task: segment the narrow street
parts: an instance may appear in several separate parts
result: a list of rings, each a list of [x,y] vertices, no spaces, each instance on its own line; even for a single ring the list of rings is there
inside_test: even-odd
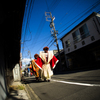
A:
[[[100,98],[100,69],[95,69],[93,70],[78,71],[74,72],[76,71],[71,72],[67,72],[64,74],[53,75],[52,78],[51,82],[37,82],[36,83],[35,78],[34,76],[25,78],[26,82],[26,85],[30,87],[31,89],[40,100],[99,100]],[[33,96],[32,93],[31,95]]]

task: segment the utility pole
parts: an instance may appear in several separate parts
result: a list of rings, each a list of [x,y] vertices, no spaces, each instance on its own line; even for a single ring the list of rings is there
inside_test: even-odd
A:
[[[32,52],[28,51],[28,56],[30,53],[30,60],[31,58],[31,53]]]
[[[58,31],[55,30],[54,21],[55,17],[52,17],[52,16],[51,12],[45,12],[46,20],[47,21],[49,21],[50,22],[51,34],[55,39],[55,41],[56,43],[59,56],[60,70],[62,68],[61,59],[59,47],[57,37]]]

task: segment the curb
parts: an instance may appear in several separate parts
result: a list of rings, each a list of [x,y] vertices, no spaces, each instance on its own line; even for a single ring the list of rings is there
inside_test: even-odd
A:
[[[26,87],[25,83],[23,86],[25,87],[25,90],[29,99],[30,100],[32,100],[26,88]]]
[[[32,89],[27,83],[25,86],[25,91],[27,92],[29,99],[30,100],[41,100],[35,93]]]

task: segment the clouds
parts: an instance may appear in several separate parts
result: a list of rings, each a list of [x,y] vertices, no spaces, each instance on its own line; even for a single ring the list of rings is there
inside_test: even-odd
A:
[[[23,64],[24,63],[28,63],[33,59],[27,58],[25,58],[21,60]]]
[[[25,68],[27,64],[30,64],[30,61],[33,59],[28,58],[24,58],[20,61],[22,61],[22,68]]]

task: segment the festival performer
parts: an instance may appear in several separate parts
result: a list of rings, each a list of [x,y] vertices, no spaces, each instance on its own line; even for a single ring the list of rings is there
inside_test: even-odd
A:
[[[32,59],[30,62],[30,68],[31,76],[36,74],[36,72],[33,68],[34,66],[32,64]]]
[[[36,59],[40,56],[37,54],[35,54],[34,57],[35,59],[32,60],[32,67],[34,72],[35,78],[36,76],[36,81],[39,81],[39,69],[40,71],[39,67],[34,63],[38,60]]]
[[[44,47],[43,50],[45,51],[41,52],[40,51],[39,57],[38,57],[36,62],[37,66],[41,69],[41,79],[45,79],[43,80],[46,81],[50,82],[51,77],[53,74],[52,68],[53,69],[54,69],[58,61],[58,59],[53,55],[53,51],[47,51],[50,49],[48,47]]]

